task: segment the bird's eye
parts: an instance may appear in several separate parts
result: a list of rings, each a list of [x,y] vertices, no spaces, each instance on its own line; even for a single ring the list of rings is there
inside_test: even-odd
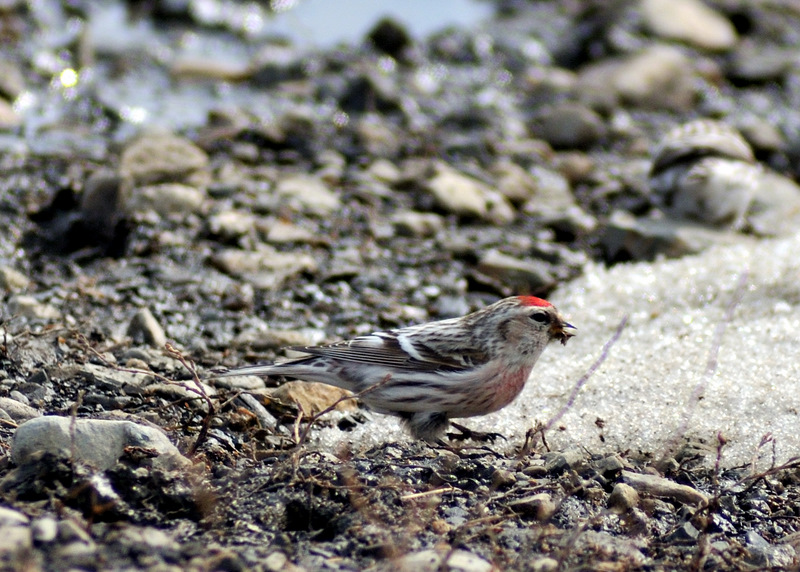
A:
[[[550,320],[550,315],[545,312],[536,312],[531,315],[530,318],[535,321],[541,323],[548,323]]]

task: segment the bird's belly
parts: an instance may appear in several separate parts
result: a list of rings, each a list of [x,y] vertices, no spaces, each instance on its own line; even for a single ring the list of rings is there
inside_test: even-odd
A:
[[[491,380],[474,389],[472,393],[460,409],[451,415],[455,417],[468,417],[482,415],[494,412],[510,404],[522,390],[530,374],[530,368],[500,373]]]

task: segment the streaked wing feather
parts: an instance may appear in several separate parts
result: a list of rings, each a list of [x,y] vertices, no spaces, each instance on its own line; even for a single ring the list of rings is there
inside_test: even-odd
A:
[[[432,362],[426,362],[413,359],[403,352],[398,351],[390,347],[359,347],[342,343],[322,346],[300,347],[292,347],[288,349],[318,356],[328,357],[343,361],[385,366],[391,368],[432,371],[438,369],[439,365]],[[301,360],[304,358],[300,357],[294,359]]]
[[[486,361],[484,354],[475,348],[467,347],[454,348],[446,355],[418,342],[414,342],[414,347],[421,359],[414,358],[401,347],[395,332],[378,333],[328,345],[304,347],[293,347],[289,349],[313,355],[329,357],[340,360],[417,371],[455,371],[469,369]]]

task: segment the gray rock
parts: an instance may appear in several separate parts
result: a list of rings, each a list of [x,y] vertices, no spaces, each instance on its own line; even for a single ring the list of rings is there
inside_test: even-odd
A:
[[[242,393],[237,399],[243,403],[245,407],[251,411],[257,418],[261,428],[271,430],[275,430],[278,425],[278,421],[259,401],[255,396],[247,393]],[[263,380],[259,380],[263,383]]]
[[[138,185],[142,185],[166,182],[184,181],[191,175],[199,171],[205,170],[208,165],[208,157],[204,151],[187,139],[170,134],[145,134],[128,145],[123,152],[120,161],[120,174]]]
[[[752,149],[737,131],[724,123],[706,120],[697,120],[676,127],[667,133],[654,151],[649,180],[650,188],[666,213],[673,217],[696,220],[712,225],[739,229],[744,225],[746,212],[757,190],[762,172],[761,166],[755,163]]]
[[[10,556],[29,552],[32,546],[32,540],[31,529],[26,526],[10,525],[12,526],[0,526],[0,554],[4,555],[4,560]]]
[[[573,546],[573,550],[583,553],[587,551],[592,554],[602,555],[610,565],[610,567],[616,567],[623,562],[629,569],[644,568],[651,558],[643,553],[643,547],[640,540],[609,532],[610,531],[588,529],[583,532]],[[603,566],[595,563],[596,568],[603,568]]]
[[[520,204],[532,198],[537,189],[537,181],[521,166],[507,159],[501,159],[491,169],[492,173],[496,178],[496,188],[510,201],[516,204]]]
[[[478,271],[496,279],[516,292],[523,293],[537,292],[545,289],[553,283],[554,279],[547,264],[541,261],[532,259],[519,259],[502,253],[496,250],[492,249],[482,255],[477,266]]]
[[[235,337],[232,343],[233,347],[246,347],[261,352],[268,350],[276,350],[291,346],[308,346],[320,343],[326,338],[323,330],[306,329],[298,330],[266,329],[254,327],[243,331]]]
[[[638,506],[639,502],[639,493],[632,487],[624,483],[617,483],[614,487],[607,501],[607,505],[609,509],[620,514],[628,512],[629,510]]]
[[[208,403],[203,396],[203,392],[207,397],[213,397],[217,394],[216,389],[202,382],[199,389],[195,384],[194,381],[188,380],[180,383],[175,382],[171,383],[155,383],[147,387],[148,391],[161,396],[171,401],[180,402],[184,402],[189,406],[203,413],[208,413],[209,409]]]
[[[542,210],[536,211],[543,225],[556,231],[562,234],[566,234],[575,237],[583,235],[587,235],[595,230],[599,224],[596,218],[585,211],[577,205],[574,205],[562,210]]]
[[[49,322],[56,321],[61,319],[61,312],[53,306],[39,301],[32,296],[19,294],[11,297],[8,302],[8,311],[12,315],[34,320]]]
[[[366,170],[365,173],[377,181],[388,184],[394,184],[399,180],[401,175],[400,170],[393,162],[383,158],[376,158],[369,166]]]
[[[214,378],[214,386],[229,389],[244,391],[252,391],[265,389],[266,385],[264,379],[251,375],[242,375],[240,376],[234,376]],[[209,377],[213,378],[213,374]]]
[[[321,237],[307,229],[291,223],[277,219],[258,219],[255,223],[256,228],[264,235],[267,242],[274,244],[304,243],[319,244],[327,244],[327,238]]]
[[[258,288],[271,289],[278,287],[284,281],[290,277],[305,271],[314,271],[318,268],[315,259],[304,253],[279,252],[263,244],[258,251],[246,251],[238,249],[227,249],[215,254],[212,258],[213,264],[226,273],[246,280]]]
[[[544,492],[514,500],[508,503],[508,508],[517,513],[524,514],[534,517],[538,521],[543,522],[549,519],[554,513],[556,509],[556,505],[549,494]]]
[[[6,344],[6,345],[11,343],[14,339],[14,336],[6,330],[4,328],[0,328],[0,343]],[[7,378],[7,373],[6,376]]]
[[[154,377],[150,375],[134,373],[115,369],[101,365],[88,363],[80,366],[80,370],[74,373],[86,378],[89,384],[102,389],[110,389],[131,394],[140,394],[148,384],[153,382]],[[141,369],[146,369],[147,364],[143,362]]]
[[[127,334],[137,341],[142,341],[155,348],[163,348],[167,341],[166,335],[161,325],[148,308],[141,308],[136,313],[131,320]]]
[[[530,171],[535,190],[533,196],[522,206],[522,211],[527,214],[531,214],[551,216],[573,209],[578,208],[569,182],[564,176],[557,172],[541,166],[533,166]]]
[[[21,526],[27,526],[30,520],[26,515],[22,513],[7,507],[0,506],[0,527]]]
[[[250,213],[237,210],[225,210],[209,217],[208,222],[208,226],[211,233],[225,240],[232,240],[248,234],[255,229],[255,217]]]
[[[792,70],[798,65],[798,52],[795,46],[786,47],[748,42],[742,42],[736,49],[731,56],[728,68],[728,75],[735,79],[756,82],[781,81]]]
[[[533,560],[530,564],[530,568],[532,572],[555,572],[559,569],[560,565],[559,561],[553,558],[547,557],[544,557]]]
[[[398,137],[397,130],[387,123],[383,116],[372,113],[367,113],[362,116],[355,125],[355,129],[359,142],[367,152],[369,156],[386,157],[393,157],[397,155],[401,147],[401,139]]]
[[[89,534],[78,525],[75,521],[67,519],[58,521],[57,526],[57,539],[59,543],[55,550],[54,557],[66,567],[73,568],[75,567],[80,568],[91,566],[91,562],[96,561],[97,546],[94,542]]]
[[[6,397],[0,397],[0,410],[4,411],[11,419],[18,423],[40,416],[41,414],[38,410],[28,405],[17,400]]]
[[[644,109],[685,111],[693,107],[696,97],[696,88],[694,84],[694,68],[692,62],[676,47],[661,45],[653,45],[634,55],[621,61],[612,74],[606,77],[605,81],[610,83],[621,101]]]
[[[19,65],[15,61],[3,56],[0,60],[0,95],[7,99],[12,101],[16,99],[25,91],[26,87],[25,75]]]
[[[479,180],[464,174],[443,163],[438,163],[434,168],[434,175],[427,181],[427,187],[434,197],[441,208],[453,214],[480,218],[496,224],[505,224],[513,220],[515,214],[513,208],[506,198]]]
[[[168,356],[163,353],[163,348],[153,348],[145,346],[133,347],[125,351],[120,358],[120,362],[126,366],[147,370],[156,370],[161,372],[172,373],[179,371],[185,372],[184,366],[176,359]]]
[[[160,430],[128,421],[119,421],[84,419],[74,419],[74,442],[71,433],[72,418],[49,416],[36,418],[24,423],[18,427],[12,439],[11,452],[11,460],[19,466],[37,457],[37,453],[43,451],[70,457],[74,452],[74,460],[102,470],[110,468],[124,455],[126,447],[141,447],[155,452],[157,456],[151,459],[152,466],[169,470],[185,468],[192,464],[186,459]]]
[[[47,544],[52,542],[56,539],[58,531],[58,523],[55,518],[48,516],[44,516],[36,519],[31,523],[31,531],[34,542],[38,544]]]
[[[666,538],[667,541],[672,542],[696,541],[700,534],[696,527],[690,522],[685,522],[673,530]]]
[[[396,213],[392,215],[391,220],[400,235],[404,236],[425,237],[435,236],[439,232],[444,229],[445,225],[444,218],[434,213],[425,213],[408,210],[404,210]]]
[[[315,175],[325,182],[332,185],[341,183],[343,177],[347,166],[347,159],[340,153],[331,149],[324,149],[316,156],[316,161],[320,164],[319,168],[315,171]]]
[[[714,51],[722,51],[731,49],[736,45],[738,38],[735,28],[729,20],[699,0],[641,0],[641,11],[645,24],[653,33],[667,39],[683,41],[698,48]]]
[[[1,98],[0,99],[0,130],[9,130],[18,128],[22,123],[22,117],[18,114],[13,105]]]
[[[763,236],[788,236],[796,232],[800,225],[800,186],[792,180],[774,172],[764,170],[759,172],[749,212],[746,217],[747,225],[756,233]]]
[[[491,572],[496,569],[491,563],[468,551],[458,549],[451,551],[430,549],[417,552],[409,553],[399,558],[393,559],[375,568],[376,571],[418,572]]]
[[[706,506],[710,498],[707,494],[689,486],[676,483],[668,479],[654,475],[634,473],[630,471],[622,471],[623,481],[639,491],[660,498],[668,498],[684,504],[699,506]]]
[[[594,467],[607,478],[612,478],[625,468],[625,465],[618,455],[611,455],[596,462]]]
[[[544,455],[545,464],[544,468],[548,473],[559,474],[571,469],[575,469],[583,460],[584,456],[580,451],[574,450],[570,450],[560,453],[556,452],[548,453]]]
[[[11,390],[9,393],[9,397],[12,399],[25,405],[29,405],[30,401],[27,396],[22,393],[18,390]],[[2,377],[2,374],[0,374],[0,377]]]
[[[28,288],[30,281],[28,277],[22,273],[9,266],[0,266],[0,289],[10,292],[15,293],[19,292]]]
[[[144,186],[135,190],[128,202],[128,209],[133,212],[139,212],[152,211],[161,216],[167,216],[173,214],[199,214],[205,211],[207,204],[207,195],[204,191],[192,186],[179,183],[165,183],[161,184]]]
[[[321,179],[316,176],[304,174],[293,174],[285,176],[278,181],[275,188],[275,192],[280,201],[296,211],[321,216],[329,215],[341,207],[340,199]]]
[[[270,572],[284,572],[291,564],[287,556],[281,552],[276,551],[271,553],[264,559],[262,563],[266,570]]]
[[[123,545],[140,553],[146,553],[150,551],[160,552],[165,551],[173,552],[177,553],[180,547],[177,541],[165,531],[152,527],[146,526],[142,527],[130,525],[122,528],[113,537],[114,543],[120,542]]]
[[[621,98],[619,91],[616,86],[614,80],[615,76],[627,60],[610,58],[587,64],[581,69],[578,78],[576,91],[579,101],[593,109],[609,113],[618,108]]]
[[[514,473],[505,469],[496,469],[493,473],[491,479],[492,489],[499,489],[509,487],[515,483],[517,479]]]
[[[556,149],[584,149],[592,146],[605,136],[606,130],[603,120],[597,113],[581,104],[571,103],[565,103],[553,107],[541,113],[538,117],[534,126],[534,133]]]
[[[664,134],[653,151],[653,161],[651,169],[651,177],[677,164],[708,155],[751,163],[755,161],[752,149],[737,130],[724,122],[702,119],[677,125]]]
[[[607,260],[651,260],[660,254],[675,258],[700,252],[717,244],[734,244],[749,243],[748,238],[731,231],[720,230],[686,221],[666,219],[637,218],[625,211],[614,211],[601,232],[600,241],[606,253]]]
[[[750,146],[757,149],[769,152],[775,152],[786,148],[786,139],[777,126],[765,119],[758,117],[750,117],[736,122],[736,127]]]
[[[745,559],[751,564],[757,567],[787,569],[795,564],[796,551],[793,546],[786,544],[778,546],[774,546],[756,532],[752,530],[746,533],[745,538],[745,546],[750,555]]]

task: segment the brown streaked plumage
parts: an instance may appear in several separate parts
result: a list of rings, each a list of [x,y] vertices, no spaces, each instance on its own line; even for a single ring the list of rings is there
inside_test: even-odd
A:
[[[363,396],[362,401],[377,412],[401,416],[415,438],[433,441],[445,431],[451,418],[468,417],[487,414],[506,406],[520,393],[532,369],[545,347],[554,339],[564,344],[574,335],[573,328],[548,301],[531,296],[505,298],[467,316],[369,334],[349,340],[320,346],[290,348],[308,355],[273,364],[251,366],[230,371],[223,375],[283,376],[328,384],[359,393],[381,382],[379,387]]]

